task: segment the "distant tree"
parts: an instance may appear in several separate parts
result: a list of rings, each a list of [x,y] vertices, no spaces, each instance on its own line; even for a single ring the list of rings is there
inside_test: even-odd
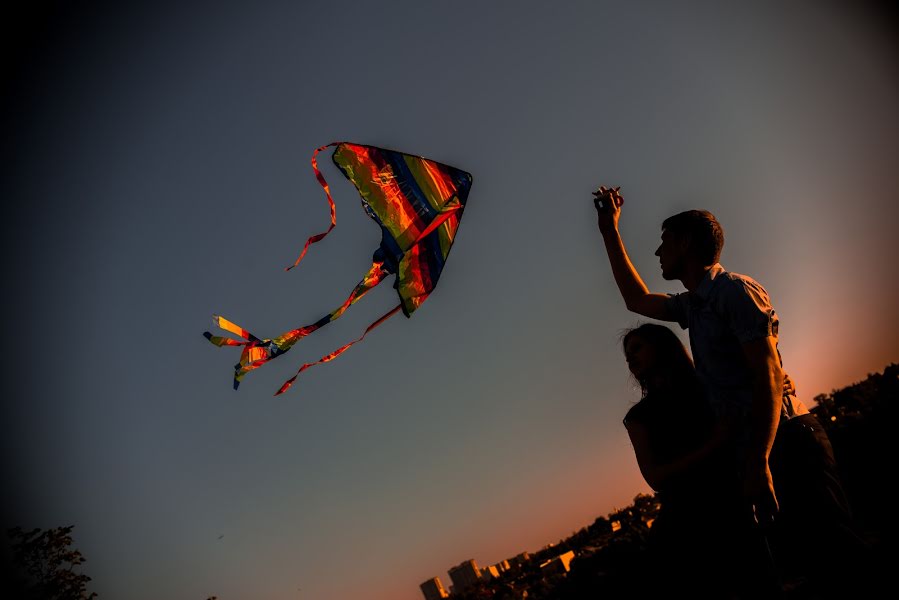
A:
[[[863,420],[882,422],[895,416],[899,402],[899,364],[893,363],[886,367],[882,373],[869,374],[866,379],[828,394],[819,394],[815,399],[817,406],[811,410],[816,413],[827,429],[832,432],[849,427]]]
[[[601,516],[596,518],[592,525],[589,526],[589,530],[592,536],[597,536],[603,535],[611,533],[611,525],[608,519]]]
[[[899,535],[899,528],[884,506],[885,495],[883,489],[884,473],[899,460],[899,446],[895,441],[894,423],[899,415],[899,363],[887,365],[882,373],[871,373],[863,380],[826,395],[822,394],[816,397],[817,406],[812,410],[820,419],[830,438],[846,492],[856,520],[866,535],[879,540],[895,540]]]
[[[91,578],[81,572],[80,566],[86,561],[81,552],[71,547],[73,540],[71,533],[75,526],[68,526],[44,530],[36,529],[25,531],[20,527],[9,529],[8,534],[12,544],[12,558],[14,565],[20,569],[17,579],[13,582],[14,590],[18,598],[25,600],[88,600],[98,597],[96,593],[88,593],[86,587]]]
[[[640,523],[645,525],[656,518],[661,508],[661,503],[655,495],[645,494],[638,494],[634,499],[633,510],[637,519]]]

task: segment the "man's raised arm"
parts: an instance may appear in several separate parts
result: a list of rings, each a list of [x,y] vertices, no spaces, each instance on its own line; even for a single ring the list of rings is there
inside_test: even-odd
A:
[[[614,278],[627,307],[631,311],[653,319],[669,321],[674,320],[666,307],[667,295],[650,293],[647,287],[629,258],[618,230],[618,220],[620,216],[623,199],[616,188],[612,189],[601,187],[594,193],[595,197],[594,201],[597,212],[599,229],[602,235]]]

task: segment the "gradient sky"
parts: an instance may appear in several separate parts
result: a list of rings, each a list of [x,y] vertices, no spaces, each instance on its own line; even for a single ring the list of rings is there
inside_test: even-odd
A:
[[[7,55],[3,117],[4,283],[3,480],[8,497],[3,526],[50,527],[71,524],[100,598],[419,599],[419,583],[471,557],[483,566],[558,540],[646,491],[620,418],[638,397],[618,346],[620,331],[641,321],[623,307],[606,261],[590,194],[600,184],[620,185],[627,202],[620,226],[633,260],[653,292],[679,292],[678,283],[662,281],[654,255],[662,219],[687,208],[709,208],[726,227],[725,267],[763,282],[781,317],[781,351],[804,400],[857,381],[899,359],[895,227],[899,220],[899,78],[891,32],[871,15],[820,2],[559,2],[338,2],[188,3],[158,1],[36,11]],[[336,361],[307,372],[286,396],[271,396],[294,370],[356,336],[397,301],[387,284],[285,356],[248,376],[238,393],[230,388],[235,349],[215,349],[200,336],[217,312],[266,337],[314,320],[339,305],[366,270],[381,233],[362,211],[356,192],[327,159],[321,161],[337,200],[337,227],[295,270],[285,274],[308,236],[327,228],[328,206],[308,164],[313,148],[338,139],[383,146],[439,160],[474,173],[474,184],[453,250],[436,291],[412,319],[394,318]]]

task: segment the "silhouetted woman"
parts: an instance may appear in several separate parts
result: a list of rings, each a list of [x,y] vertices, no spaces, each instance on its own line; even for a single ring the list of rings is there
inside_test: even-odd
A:
[[[720,555],[726,544],[716,535],[715,524],[726,508],[730,483],[722,481],[727,471],[722,467],[723,447],[728,438],[725,426],[715,424],[715,419],[689,354],[677,336],[668,327],[647,323],[627,332],[623,338],[624,353],[630,370],[642,389],[642,398],[627,412],[624,423],[631,440],[640,470],[646,481],[658,494],[662,509],[651,527],[650,544],[657,576],[652,586],[670,592],[676,589],[689,593],[689,597],[724,597],[721,592],[726,586],[727,573]]]

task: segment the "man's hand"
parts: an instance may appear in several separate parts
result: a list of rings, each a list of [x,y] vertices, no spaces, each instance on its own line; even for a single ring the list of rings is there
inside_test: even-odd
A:
[[[598,219],[598,227],[603,234],[608,232],[617,230],[617,226],[623,202],[623,198],[619,192],[620,188],[607,188],[603,186],[593,193],[594,197],[594,204],[597,211]]]
[[[795,383],[789,376],[785,371],[783,374],[783,396],[796,396],[796,388]]]
[[[773,480],[767,460],[760,462],[750,460],[745,475],[743,485],[744,496],[751,506],[756,523],[762,527],[768,527],[773,524],[775,516],[779,508],[773,484]]]

